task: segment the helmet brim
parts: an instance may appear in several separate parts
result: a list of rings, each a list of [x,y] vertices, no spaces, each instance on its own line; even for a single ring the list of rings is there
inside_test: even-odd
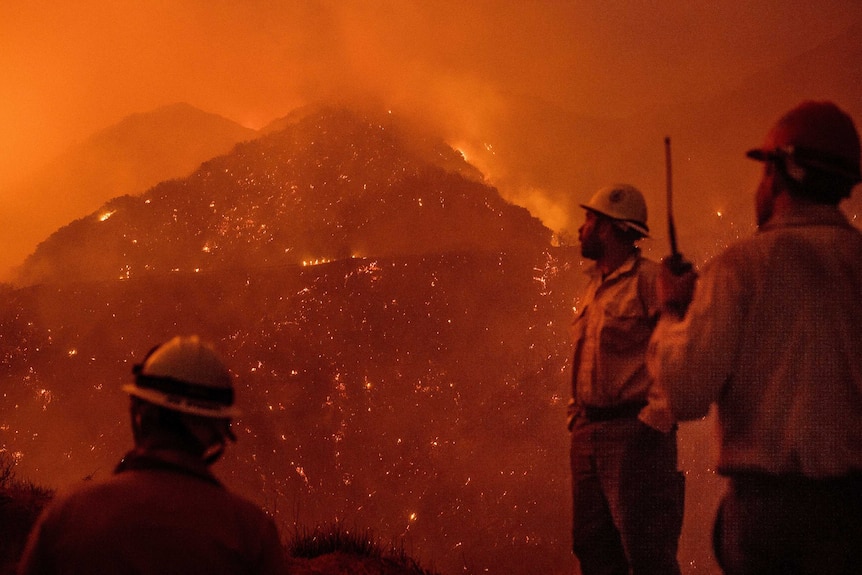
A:
[[[634,222],[625,220],[615,220],[629,229],[638,233],[643,238],[649,238],[649,232],[648,228],[644,225],[638,222]]]
[[[161,392],[157,390],[142,388],[132,384],[126,384],[121,388],[128,394],[163,408],[178,412],[202,417],[220,419],[233,419],[238,417],[242,414],[236,407],[195,400]]]
[[[616,218],[602,211],[590,206],[583,204],[579,204],[580,207],[588,211],[598,214],[626,227],[631,230],[635,231],[640,234],[644,238],[649,238],[649,229],[644,223]]]
[[[750,159],[762,162],[769,160],[774,157],[774,153],[760,148],[756,148],[747,151],[745,155]]]
[[[815,152],[802,148],[795,147],[783,149],[772,150],[757,148],[746,151],[746,157],[761,162],[776,161],[781,158],[791,158],[799,165],[805,168],[810,168],[837,175],[846,179],[855,184],[862,181],[862,175],[854,166],[842,165],[840,158],[823,158],[821,153]]]

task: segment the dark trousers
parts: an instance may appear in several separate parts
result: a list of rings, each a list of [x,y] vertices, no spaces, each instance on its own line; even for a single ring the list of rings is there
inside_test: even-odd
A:
[[[716,520],[714,535],[714,547],[719,564],[727,575],[858,575],[862,572],[862,478],[807,480],[802,478],[759,475],[732,476],[728,491],[722,500]]]
[[[573,505],[573,549],[584,575],[679,575],[680,570],[677,558],[678,543],[682,525],[684,498],[684,476],[677,468],[677,452],[676,433],[664,434],[631,417],[594,422],[581,415],[574,423],[572,431],[571,458]]]

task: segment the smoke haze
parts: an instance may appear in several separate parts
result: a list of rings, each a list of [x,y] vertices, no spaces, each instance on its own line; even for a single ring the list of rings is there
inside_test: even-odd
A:
[[[771,0],[735,5],[677,0],[658,4],[628,0],[565,2],[476,2],[316,1],[283,3],[261,2],[145,2],[7,3],[0,10],[0,126],[0,191],[77,142],[131,114],[182,101],[256,129],[304,104],[331,97],[367,98],[411,112],[436,126],[500,185],[502,192],[537,209],[547,206],[554,228],[566,222],[568,211],[552,208],[572,193],[588,194],[596,182],[628,176],[625,164],[610,155],[574,146],[580,118],[618,119],[630,127],[661,110],[659,131],[672,127],[675,113],[740,87],[761,71],[782,66],[844,32],[862,19],[862,6],[853,0],[779,2]],[[592,161],[593,177],[584,179],[573,163]],[[762,111],[764,126],[782,109],[777,105]],[[791,101],[817,94],[789,94]],[[765,93],[781,87],[757,85]]]
[[[854,0],[759,0],[747,3],[622,0],[506,2],[311,0],[305,2],[120,0],[112,2],[6,2],[0,10],[0,238],[9,254],[0,263],[0,281],[9,266],[18,265],[52,229],[39,229],[32,219],[51,201],[41,197],[37,206],[22,184],[71,147],[133,115],[182,102],[255,131],[307,104],[336,98],[394,108],[441,134],[508,199],[526,207],[552,230],[577,229],[582,212],[575,207],[600,186],[613,181],[630,181],[646,191],[654,239],[645,244],[646,253],[659,258],[666,250],[662,228],[664,180],[663,136],[673,136],[677,218],[682,249],[698,263],[749,230],[753,222],[751,198],[759,167],[743,158],[743,150],[758,143],[776,116],[805,98],[834,99],[862,123],[862,4]],[[56,189],[58,226],[92,211],[116,193],[109,189],[97,198],[84,180],[75,177]],[[681,444],[682,462],[713,478],[700,440]],[[711,523],[712,500],[691,508],[698,526]],[[682,545],[707,553],[703,529],[694,540],[683,537]],[[122,343],[136,353],[152,341]],[[706,421],[688,436],[707,437]],[[26,335],[30,317],[14,316]],[[554,545],[567,545],[563,526]],[[856,213],[862,215],[859,190],[855,191]],[[118,341],[98,332],[95,342]],[[82,324],[100,330],[88,314]],[[238,130],[236,138],[246,138],[255,132]]]

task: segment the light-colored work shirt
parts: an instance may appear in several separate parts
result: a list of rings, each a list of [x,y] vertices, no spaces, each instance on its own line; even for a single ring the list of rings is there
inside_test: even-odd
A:
[[[682,421],[705,416],[712,403],[717,403],[720,441],[719,469],[720,473],[761,472],[823,478],[862,472],[862,233],[851,225],[837,208],[815,205],[764,225],[758,233],[728,249],[705,267],[687,313],[682,321],[663,316],[654,334],[649,357],[650,370],[667,390],[673,412]]]
[[[604,279],[594,264],[588,271],[590,278],[585,294],[578,303],[572,330],[574,345],[573,372],[573,398],[575,406],[606,407],[643,402],[647,404],[638,417],[643,421],[658,430],[669,432],[674,423],[663,393],[655,384],[646,367],[645,357],[651,334],[657,322],[660,310],[656,292],[656,282],[660,267],[656,263],[643,257],[637,252]]]

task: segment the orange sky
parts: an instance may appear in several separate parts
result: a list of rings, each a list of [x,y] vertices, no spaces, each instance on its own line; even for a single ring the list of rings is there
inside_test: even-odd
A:
[[[652,157],[632,158],[642,148],[612,141],[605,150],[575,150],[564,141],[569,125],[556,119],[580,116],[627,119],[661,106],[685,108],[689,102],[705,102],[744,84],[748,91],[762,71],[788,62],[862,22],[861,0],[113,0],[4,0],[0,6],[0,210],[9,205],[10,185],[76,143],[130,115],[180,101],[257,128],[305,103],[334,94],[365,94],[430,120],[481,169],[524,189],[519,199],[552,228],[569,216],[559,198],[586,198],[594,189],[577,180],[580,162],[607,162],[598,176],[646,183],[658,256],[667,253],[661,235],[663,167],[661,130],[647,139],[655,143]],[[758,142],[734,134],[723,144],[750,173],[728,183],[702,167],[714,163],[716,148],[700,148],[701,158],[688,153],[703,133],[674,134],[678,231],[683,252],[692,251],[693,214],[716,209],[713,189],[745,192],[739,201],[748,217],[751,203],[746,193],[759,168],[752,162],[744,164],[744,149]],[[758,135],[797,95],[772,102],[766,81],[756,95],[756,113],[764,116]],[[9,252],[9,237],[22,234],[14,214],[0,214],[0,244]],[[717,249],[742,226],[734,222],[720,238],[704,232],[700,250]],[[487,144],[512,163],[488,165],[489,156],[473,156]],[[4,281],[7,263],[0,258],[0,281]],[[862,95],[852,103],[862,115]],[[4,254],[21,262],[26,254]]]
[[[8,185],[77,142],[131,114],[181,101],[256,128],[302,104],[330,94],[371,94],[389,105],[414,110],[437,124],[452,141],[475,147],[485,144],[515,148],[535,173],[566,163],[568,152],[549,137],[547,127],[531,120],[538,107],[557,109],[559,114],[625,118],[661,105],[700,101],[731,89],[760,70],[808,50],[862,20],[862,4],[856,0],[754,0],[750,2],[687,0],[456,1],[452,0],[319,0],[280,2],[269,0],[113,0],[39,1],[0,3],[0,201]],[[540,187],[528,173],[508,175],[522,185]]]
[[[756,68],[833,35],[862,14],[856,0],[725,2],[675,0],[657,3],[643,0],[529,1],[343,1],[270,2],[127,0],[66,2],[58,1],[4,2],[0,10],[0,124],[0,182],[60,152],[68,144],[133,113],[182,100],[254,127],[286,112],[304,100],[332,90],[364,89],[448,115],[454,126],[494,120],[512,97],[535,96],[571,109],[605,115],[626,115],[653,103],[700,97],[727,87]]]

